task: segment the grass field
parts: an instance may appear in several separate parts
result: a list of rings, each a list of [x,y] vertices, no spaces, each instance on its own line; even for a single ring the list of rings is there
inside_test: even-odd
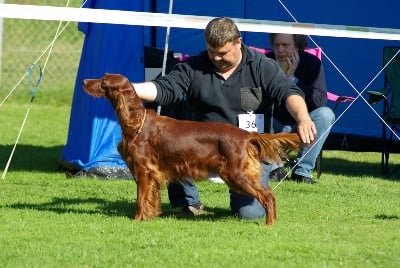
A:
[[[206,181],[198,184],[203,202],[210,213],[193,220],[182,220],[174,217],[175,210],[170,208],[165,188],[162,192],[164,216],[151,221],[138,223],[131,220],[135,212],[136,184],[127,180],[69,179],[62,173],[57,171],[58,160],[66,140],[70,106],[65,99],[70,99],[70,92],[56,92],[51,95],[39,94],[33,104],[9,169],[4,180],[0,180],[0,262],[3,267],[245,267],[397,267],[400,262],[400,182],[398,172],[388,179],[380,176],[379,169],[380,154],[337,151],[324,151],[322,176],[317,185],[306,185],[285,181],[275,190],[279,220],[271,227],[264,226],[265,218],[254,221],[241,220],[230,216],[228,191],[227,186]],[[25,104],[21,99],[7,101],[0,109],[0,169],[2,173],[10,154],[29,103],[29,97]],[[400,166],[399,155],[393,155],[391,162]]]
[[[104,180],[87,178],[67,179],[64,173],[57,171],[59,158],[66,141],[67,135],[74,76],[63,71],[48,71],[44,77],[43,87],[37,92],[7,173],[4,171],[29,106],[30,97],[25,90],[25,82],[0,108],[0,173],[6,175],[4,180],[0,179],[0,267],[26,267],[299,267],[399,267],[400,260],[400,171],[394,172],[388,179],[380,175],[380,154],[372,152],[324,151],[322,168],[323,174],[317,185],[307,185],[286,181],[275,189],[277,203],[278,219],[274,226],[266,227],[264,218],[249,222],[230,216],[228,190],[226,186],[205,181],[197,184],[208,214],[200,216],[194,220],[182,220],[175,217],[176,210],[170,207],[165,187],[162,191],[162,206],[164,214],[156,219],[140,223],[132,221],[135,213],[136,183],[128,180]],[[16,76],[0,93],[0,101],[32,61],[22,56],[21,71],[8,67]],[[50,87],[50,79],[57,80],[56,72],[70,79],[58,86]],[[391,158],[391,168],[400,167],[400,154],[393,154]],[[72,38],[68,43],[80,48],[80,43]],[[8,48],[19,51],[13,42]],[[13,31],[9,31],[9,36],[18,36]],[[42,44],[33,43],[42,51]],[[70,65],[67,69],[75,69],[76,65]],[[68,53],[74,50],[68,47]],[[63,44],[58,42],[56,48]]]

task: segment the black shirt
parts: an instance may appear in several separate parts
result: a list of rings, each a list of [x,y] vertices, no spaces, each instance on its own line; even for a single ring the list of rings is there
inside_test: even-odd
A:
[[[219,73],[217,69],[209,59],[207,51],[203,51],[196,56],[191,56],[184,62],[178,63],[170,73],[153,81],[157,88],[157,96],[155,102],[162,106],[187,99],[191,106],[194,120],[223,122],[238,126],[238,114],[249,112],[264,113],[267,127],[272,114],[273,103],[284,106],[287,97],[294,94],[304,96],[303,92],[289,79],[285,75],[275,61],[266,57],[261,53],[252,50],[242,44],[242,62],[226,81]]]

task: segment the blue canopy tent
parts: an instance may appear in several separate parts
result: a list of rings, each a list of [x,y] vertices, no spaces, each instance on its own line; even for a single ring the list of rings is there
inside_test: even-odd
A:
[[[68,139],[61,158],[61,168],[79,175],[86,174],[115,177],[126,177],[130,175],[116,148],[121,136],[121,132],[112,109],[107,101],[92,98],[82,91],[82,79],[100,77],[106,72],[120,73],[125,75],[132,81],[144,81],[144,46],[152,47],[163,50],[165,46],[166,27],[150,27],[83,23],[79,23],[79,28],[86,35],[77,76],[71,111]],[[211,0],[195,1],[175,0],[172,12],[176,14],[182,14],[206,16],[226,16],[237,18],[288,21],[294,20],[286,10],[290,11],[299,22],[310,23],[389,28],[400,28],[397,12],[400,8],[400,2],[392,0],[381,5],[363,0],[324,2],[317,0],[307,0],[303,1],[291,0],[282,1],[286,6],[287,10],[278,1],[243,0],[231,1],[225,0],[217,1]],[[312,36],[336,66],[332,65],[327,58],[323,58],[329,90],[339,95],[358,96],[356,91],[362,91],[375,75],[380,71],[382,59],[381,52],[384,45],[399,45],[398,41],[359,39]],[[348,139],[350,149],[359,150],[377,150],[379,143],[369,141],[380,136],[380,120],[360,97],[334,125],[326,144],[331,143],[329,147],[337,149],[345,136],[357,138],[352,141]],[[193,29],[171,28],[168,48],[173,51],[191,55],[196,54],[205,48],[203,30]],[[159,13],[168,13],[170,2],[163,0],[139,1],[123,0],[119,1],[93,0],[86,2],[85,7],[94,8],[140,11]],[[248,45],[259,47],[269,47],[267,33],[242,32],[244,42]],[[368,90],[380,88],[384,82],[381,74],[368,86]],[[339,110],[339,114],[348,106],[343,104]],[[341,140],[332,139],[337,135]],[[364,138],[364,143],[356,143]],[[337,68],[343,73],[344,77],[338,72]],[[308,46],[315,46],[310,41]]]
[[[132,81],[144,81],[143,50],[143,26],[133,26],[89,23],[79,23],[78,28],[85,34],[85,38],[73,96],[67,142],[61,156],[60,168],[64,170],[69,174],[76,176],[82,176],[87,175],[105,177],[132,177],[116,148],[121,138],[121,130],[118,124],[115,113],[108,101],[104,99],[95,99],[84,92],[82,85],[84,78],[100,78],[106,73],[119,73],[125,75]],[[139,1],[123,0],[125,1],[88,0],[83,7],[90,8],[112,9],[134,11],[143,11],[143,3]]]

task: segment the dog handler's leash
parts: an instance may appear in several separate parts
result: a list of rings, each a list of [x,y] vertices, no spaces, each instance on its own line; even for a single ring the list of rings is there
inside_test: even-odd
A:
[[[15,143],[7,163],[1,178],[4,180],[10,164],[18,142],[25,124],[29,113],[37,91],[38,91],[42,76],[42,68],[36,62],[29,67],[27,72],[28,80],[28,91],[30,91],[31,100],[25,116],[21,126]],[[36,80],[36,82],[34,86],[32,86],[32,82],[33,70],[36,66],[39,70],[38,76]]]

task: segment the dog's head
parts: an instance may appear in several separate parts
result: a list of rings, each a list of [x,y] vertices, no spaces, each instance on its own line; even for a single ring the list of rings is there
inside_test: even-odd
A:
[[[106,73],[102,78],[98,79],[84,79],[83,86],[86,92],[90,95],[97,97],[105,97],[109,99],[112,99],[114,95],[121,91],[125,89],[132,88],[132,86],[129,81],[125,76],[118,74],[110,74]]]

